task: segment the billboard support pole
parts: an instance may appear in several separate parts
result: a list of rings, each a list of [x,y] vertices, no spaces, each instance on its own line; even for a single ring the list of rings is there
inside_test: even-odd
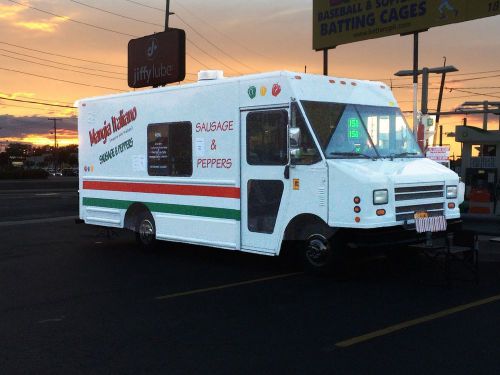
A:
[[[170,0],[166,0],[166,4],[165,21],[165,31],[168,31],[169,27],[169,23],[170,9]]]
[[[323,75],[327,76],[328,74],[328,49],[324,49],[323,52]]]
[[[418,121],[417,117],[418,107],[418,79],[419,71],[418,73],[419,38],[419,32],[416,32],[412,35],[414,36],[413,51],[413,131],[416,136],[418,128]]]

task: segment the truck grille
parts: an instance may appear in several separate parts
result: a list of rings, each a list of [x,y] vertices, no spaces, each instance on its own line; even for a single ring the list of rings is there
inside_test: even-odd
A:
[[[434,204],[426,204],[418,205],[404,206],[396,207],[396,221],[413,220],[415,212],[424,211],[428,212],[429,216],[431,217],[444,215],[444,203],[438,203]]]
[[[400,221],[413,220],[415,212],[422,211],[427,211],[430,217],[445,215],[444,214],[444,188],[444,184],[432,184],[434,185],[414,186],[400,186],[395,188],[396,214],[396,221]],[[406,203],[403,201],[412,201],[424,199],[431,199],[435,200],[440,198],[443,200],[443,202],[435,203],[429,203],[415,204],[407,205],[399,205]]]
[[[421,186],[403,187],[399,187],[395,188],[395,201],[412,200],[418,199],[437,198],[444,198],[444,185],[432,185],[428,186]]]

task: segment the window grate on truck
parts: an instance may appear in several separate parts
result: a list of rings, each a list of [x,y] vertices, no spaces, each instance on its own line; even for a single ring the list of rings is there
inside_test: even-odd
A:
[[[395,201],[415,200],[422,199],[440,198],[444,198],[444,184],[441,185],[413,186],[395,187]]]

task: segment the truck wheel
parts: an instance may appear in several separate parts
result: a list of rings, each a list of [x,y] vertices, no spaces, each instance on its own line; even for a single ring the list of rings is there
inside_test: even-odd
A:
[[[154,219],[150,212],[143,212],[139,217],[137,221],[136,228],[136,239],[139,245],[144,249],[151,249],[154,245],[156,241],[156,229]]]
[[[338,275],[342,272],[343,264],[342,260],[343,250],[343,244],[339,241],[334,241],[328,234],[328,230],[319,226],[312,226],[305,229],[302,237],[304,240],[302,248],[302,256],[305,270],[310,273],[318,275],[334,274]]]

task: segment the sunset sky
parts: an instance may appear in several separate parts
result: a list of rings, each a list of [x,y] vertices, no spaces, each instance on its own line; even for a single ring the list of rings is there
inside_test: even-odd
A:
[[[61,117],[59,145],[76,143],[76,111],[71,107],[76,99],[128,90],[126,73],[128,40],[163,30],[165,0],[15,0],[0,0],[0,141],[24,141],[40,144],[53,143],[52,123],[47,117]],[[171,0],[171,10],[177,14],[170,18],[170,26],[185,29],[187,34],[187,81],[193,81],[200,69],[223,69],[227,76],[284,69],[299,72],[322,73],[322,54],[312,50],[312,0],[209,0]],[[466,100],[480,101],[485,100],[500,101],[500,16],[432,29],[420,36],[420,66],[434,67],[443,65],[443,56],[447,56],[447,63],[461,70],[449,76],[442,110],[451,110]],[[394,72],[412,67],[412,37],[394,36],[340,46],[330,52],[330,75],[383,81],[394,86],[394,91],[402,109],[407,112],[412,109],[411,78],[395,78]],[[440,77],[431,78],[430,108],[435,109]],[[461,120],[460,116],[443,118],[444,132],[451,132]],[[483,118],[469,116],[469,125],[481,126]],[[499,129],[498,116],[491,116],[490,129]],[[453,138],[445,138],[445,143],[453,142]],[[28,102],[46,102],[42,105]]]

